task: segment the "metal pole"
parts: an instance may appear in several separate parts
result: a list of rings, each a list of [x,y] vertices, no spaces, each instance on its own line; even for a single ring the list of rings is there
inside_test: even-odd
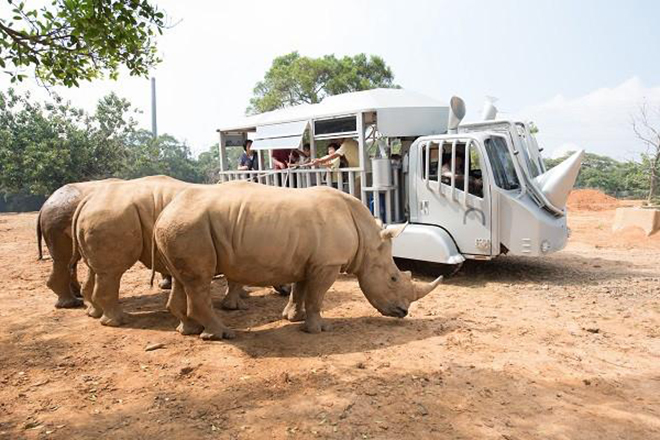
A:
[[[361,169],[360,176],[360,188],[361,186],[360,197],[363,204],[367,205],[367,195],[364,188],[367,186],[367,172],[366,174],[368,157],[365,142],[365,128],[364,124],[363,113],[360,111],[357,115],[357,127],[360,165]]]
[[[222,131],[218,131],[219,135],[219,152],[220,166],[221,172],[227,171],[226,156],[226,152],[225,137],[223,132]]]

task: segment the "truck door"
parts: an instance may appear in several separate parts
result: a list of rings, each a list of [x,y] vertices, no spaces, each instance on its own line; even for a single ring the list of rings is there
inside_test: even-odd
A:
[[[411,180],[410,190],[416,192],[416,207],[411,206],[411,218],[413,222],[439,226],[445,229],[453,238],[460,252],[465,255],[492,255],[492,207],[490,189],[487,181],[488,175],[480,141],[471,138],[424,140],[412,151],[410,168],[415,167],[417,172],[411,172],[409,176]]]

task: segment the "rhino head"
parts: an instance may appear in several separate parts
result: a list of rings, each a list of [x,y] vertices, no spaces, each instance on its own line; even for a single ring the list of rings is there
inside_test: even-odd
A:
[[[380,230],[376,244],[372,243],[365,252],[361,270],[357,273],[360,287],[368,301],[383,315],[402,318],[407,315],[410,304],[432,292],[442,281],[442,275],[430,283],[413,282],[411,273],[407,271],[403,272],[398,269],[392,257],[392,240],[402,232],[406,225]]]

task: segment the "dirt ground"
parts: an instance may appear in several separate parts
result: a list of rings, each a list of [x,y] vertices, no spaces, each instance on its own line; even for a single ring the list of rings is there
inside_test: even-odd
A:
[[[239,331],[237,340],[211,343],[175,333],[175,321],[164,308],[167,294],[148,286],[149,270],[135,266],[123,279],[121,298],[131,318],[124,328],[106,328],[84,314],[82,309],[54,310],[54,295],[45,287],[50,261],[36,262],[35,214],[0,215],[0,439],[43,438],[61,439],[82,438],[144,439],[151,438],[289,439],[308,438],[359,439],[443,438],[454,439],[660,439],[660,237],[645,238],[639,230],[614,235],[610,229],[615,211],[611,210],[570,212],[571,242],[565,250],[545,259],[503,257],[488,263],[470,264],[437,291],[412,306],[410,316],[402,320],[382,317],[367,303],[353,277],[340,278],[326,297],[324,314],[335,326],[332,332],[313,336],[302,332],[299,325],[279,319],[286,300],[267,289],[254,290],[247,311],[219,311],[228,324]],[[216,305],[222,297],[222,282],[214,286]],[[147,344],[163,343],[161,350],[145,351]]]

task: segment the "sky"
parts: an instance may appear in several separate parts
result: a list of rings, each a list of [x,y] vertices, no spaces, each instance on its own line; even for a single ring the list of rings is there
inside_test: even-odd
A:
[[[534,121],[539,128],[539,139],[547,155],[554,156],[577,148],[622,159],[634,159],[646,148],[635,139],[629,121],[642,102],[660,108],[660,25],[660,2],[627,0],[535,1],[417,1],[362,0],[322,2],[298,1],[203,1],[187,2],[164,0],[156,2],[174,24],[157,42],[162,63],[152,72],[157,81],[158,121],[159,133],[167,132],[187,142],[196,154],[209,148],[217,139],[216,128],[243,116],[254,88],[276,57],[296,50],[305,56],[372,54],[381,56],[393,70],[397,84],[445,102],[454,94],[464,98],[468,111],[466,120],[477,120],[487,95],[496,97],[500,115]],[[123,75],[116,81],[107,80],[81,84],[79,89],[54,88],[55,92],[91,112],[99,98],[113,90],[144,111],[139,118],[141,127],[150,128],[150,80]],[[48,95],[29,79],[19,89],[29,89],[40,98]],[[9,87],[8,76],[0,76],[0,88]]]

